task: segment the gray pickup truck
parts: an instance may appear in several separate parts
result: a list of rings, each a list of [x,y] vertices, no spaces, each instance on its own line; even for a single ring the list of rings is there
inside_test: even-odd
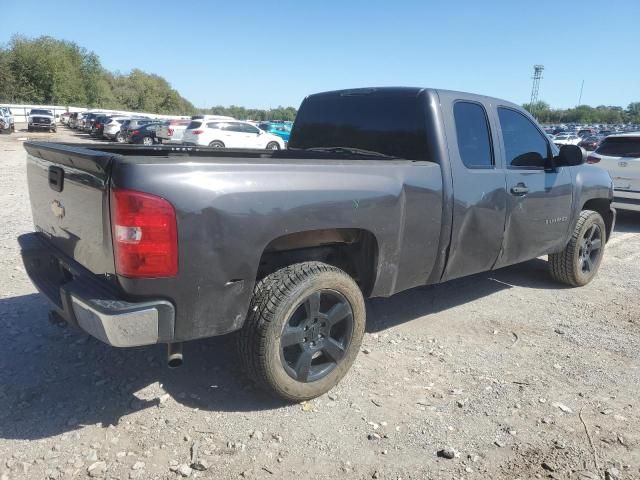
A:
[[[582,150],[575,146],[555,147],[527,111],[506,101],[465,93],[421,88],[368,88],[322,93],[307,97],[301,105],[286,151],[257,151],[171,146],[139,147],[129,145],[25,143],[31,207],[36,232],[19,237],[25,267],[36,287],[53,303],[52,314],[117,347],[168,343],[168,363],[172,367],[182,363],[182,341],[236,332],[239,355],[250,377],[270,392],[291,402],[313,398],[335,386],[355,361],[365,329],[365,297],[385,297],[416,286],[438,283],[548,255],[551,278],[572,286],[582,286],[595,277],[615,221],[612,181],[604,170],[583,163]]]

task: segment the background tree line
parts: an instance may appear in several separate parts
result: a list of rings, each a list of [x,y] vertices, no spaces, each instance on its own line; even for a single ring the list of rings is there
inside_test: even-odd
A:
[[[200,113],[207,114],[230,116],[237,119],[249,119],[258,121],[271,120],[279,120],[292,121],[296,118],[297,110],[292,107],[284,107],[280,106],[276,108],[267,110],[261,109],[249,109],[239,106],[232,105],[228,107],[220,106],[215,106],[208,109],[202,109]]]
[[[17,103],[63,105],[165,114],[188,115],[199,113],[227,115],[240,119],[269,120],[294,120],[297,109],[281,107],[269,110],[251,109],[235,106],[226,107],[218,106],[207,109],[198,109],[175,90],[163,77],[136,69],[127,74],[107,71],[102,65],[98,56],[73,42],[55,39],[47,36],[31,39],[15,35],[6,46],[0,45],[0,103]]]
[[[45,36],[33,39],[15,35],[6,47],[0,47],[0,101],[7,103],[24,103],[70,105],[172,114],[189,114],[197,112],[195,107],[185,99],[162,77],[135,69],[128,74],[112,73],[103,68],[97,55],[74,43]]]
[[[640,102],[632,102],[628,106],[626,110],[619,106],[608,106],[602,105],[595,107],[584,105],[566,109],[552,109],[549,104],[540,101],[532,105],[527,103],[522,106],[538,119],[537,120],[543,123],[571,123],[604,124],[640,123]]]

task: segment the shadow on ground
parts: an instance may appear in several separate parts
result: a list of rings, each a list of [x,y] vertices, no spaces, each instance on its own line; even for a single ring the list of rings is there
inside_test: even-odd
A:
[[[628,233],[640,233],[640,212],[630,211],[617,210],[617,215],[615,228],[615,232]]]
[[[189,407],[213,411],[253,411],[281,408],[283,404],[254,388],[239,369],[233,346],[233,335],[186,343],[185,348],[185,365],[179,370],[169,370],[165,365],[165,348],[161,345],[129,349],[111,348],[75,329],[55,326],[47,322],[48,304],[39,294],[0,299],[0,350],[3,354],[0,358],[0,438],[35,439],[59,434],[92,424],[116,425],[122,417],[139,410],[158,407],[158,399],[142,400],[141,390],[157,381],[178,402]],[[368,331],[377,331],[451,308],[515,285],[534,288],[559,288],[548,279],[545,261],[535,260],[517,266],[453,281],[442,285],[414,289],[387,299],[376,299],[368,302]]]

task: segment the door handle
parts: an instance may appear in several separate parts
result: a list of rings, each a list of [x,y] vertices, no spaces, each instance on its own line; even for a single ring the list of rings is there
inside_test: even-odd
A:
[[[519,184],[511,188],[511,193],[514,195],[519,196],[526,195],[529,191],[528,187],[523,183],[519,183]]]

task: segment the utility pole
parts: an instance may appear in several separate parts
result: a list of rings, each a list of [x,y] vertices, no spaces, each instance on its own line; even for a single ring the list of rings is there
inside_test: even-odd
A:
[[[530,102],[530,112],[535,118],[535,108],[538,101],[538,97],[540,82],[542,78],[542,73],[544,69],[544,65],[536,64],[534,67],[533,83],[532,88]]]
[[[578,102],[578,106],[582,105],[581,104],[581,99],[582,97],[584,84],[584,80],[582,80],[582,82],[580,90],[579,98]]]

